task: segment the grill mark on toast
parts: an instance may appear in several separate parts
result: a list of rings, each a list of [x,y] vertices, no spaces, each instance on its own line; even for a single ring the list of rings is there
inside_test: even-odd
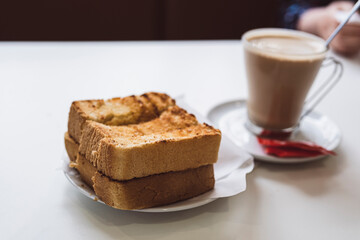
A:
[[[153,100],[149,95],[150,94],[147,93],[140,95],[144,97],[148,100],[152,107],[153,111],[157,117],[158,115],[159,117],[160,113],[159,110]],[[149,93],[152,94],[154,93]]]

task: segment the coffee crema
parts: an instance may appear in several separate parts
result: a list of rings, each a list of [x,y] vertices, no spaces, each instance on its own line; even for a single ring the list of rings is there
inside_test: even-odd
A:
[[[261,35],[251,36],[245,39],[245,53],[246,69],[248,81],[249,97],[247,102],[249,119],[256,125],[266,129],[279,130],[291,128],[297,125],[300,117],[305,99],[310,88],[318,72],[322,62],[325,57],[326,49],[324,42],[313,38],[300,36],[291,33],[278,35],[267,32]]]
[[[269,55],[285,56],[289,57],[293,56],[294,57],[300,57],[305,55],[314,54],[320,53],[325,51],[326,49],[325,45],[317,40],[307,38],[303,37],[283,36],[278,36],[274,35],[274,36],[253,37],[248,39],[250,45],[263,52],[263,51],[268,52]]]

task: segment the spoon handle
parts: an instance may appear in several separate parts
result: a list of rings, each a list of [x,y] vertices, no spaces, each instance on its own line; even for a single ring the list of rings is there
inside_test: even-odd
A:
[[[351,10],[351,11],[348,16],[347,16],[345,20],[344,19],[333,32],[330,36],[326,41],[326,47],[328,47],[330,43],[333,39],[343,27],[349,20],[354,13],[359,9],[360,5],[360,0],[358,0]]]

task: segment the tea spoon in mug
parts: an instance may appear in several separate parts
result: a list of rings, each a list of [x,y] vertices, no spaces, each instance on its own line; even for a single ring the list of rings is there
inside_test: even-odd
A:
[[[359,9],[360,5],[360,0],[358,0],[356,4],[353,7],[348,15],[334,31],[326,41],[326,47],[328,47],[330,43],[343,27],[349,20],[355,12]]]

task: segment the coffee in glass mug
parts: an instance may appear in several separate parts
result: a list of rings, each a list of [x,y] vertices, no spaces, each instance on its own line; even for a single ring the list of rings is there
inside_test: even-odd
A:
[[[319,71],[328,50],[324,40],[316,36],[299,31],[282,29],[256,29],[245,33],[242,38],[244,48],[246,71],[248,82],[248,94],[247,107],[249,122],[252,127],[258,128],[263,130],[278,131],[293,131],[298,124],[302,114],[306,97]]]

